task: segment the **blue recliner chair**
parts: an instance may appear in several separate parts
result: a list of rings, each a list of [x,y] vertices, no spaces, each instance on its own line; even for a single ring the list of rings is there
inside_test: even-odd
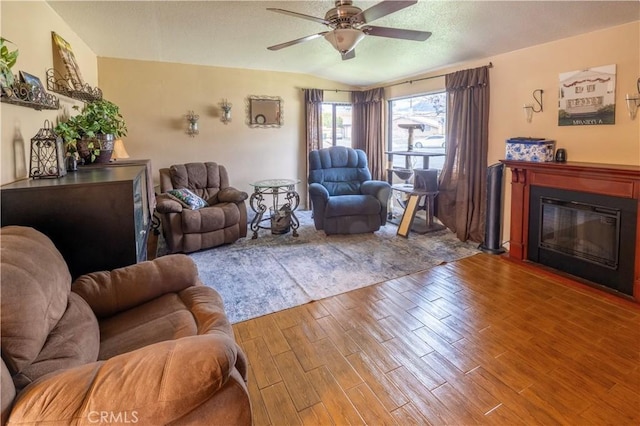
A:
[[[382,181],[372,180],[367,164],[367,157],[363,150],[337,146],[309,152],[309,193],[312,205],[314,223],[317,230],[324,230],[326,234],[350,234],[372,232],[376,231],[386,223],[387,213],[387,205],[391,189],[389,183]]]

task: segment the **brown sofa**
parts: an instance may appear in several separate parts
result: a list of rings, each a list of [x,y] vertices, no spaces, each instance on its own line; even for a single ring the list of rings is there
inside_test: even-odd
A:
[[[240,191],[230,186],[228,174],[225,167],[213,162],[182,164],[160,169],[160,185],[162,194],[158,195],[156,210],[161,216],[163,232],[170,253],[183,252],[187,253],[234,242],[247,234],[247,213],[245,201],[248,196],[246,192]],[[165,194],[170,190],[187,188],[206,201],[209,206],[193,210],[185,207],[181,203]]]
[[[32,228],[9,226],[0,229],[1,262],[1,424],[96,424],[135,423],[147,425],[173,424],[251,424],[251,409],[246,385],[247,365],[245,356],[237,345],[218,293],[200,282],[194,263],[186,255],[172,255],[107,272],[98,272],[79,277],[73,284],[65,261],[48,238]]]

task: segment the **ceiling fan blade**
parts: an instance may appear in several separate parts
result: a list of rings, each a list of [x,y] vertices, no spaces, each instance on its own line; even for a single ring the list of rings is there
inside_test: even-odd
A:
[[[351,17],[351,23],[367,23],[415,4],[417,3],[417,0],[400,1],[394,0],[385,0]]]
[[[342,60],[347,60],[355,58],[356,54],[355,53],[355,49],[353,49],[343,54],[342,55]]]
[[[290,11],[282,9],[276,8],[267,8],[266,10],[284,14],[300,18],[309,20],[320,23],[325,25],[329,25],[329,21],[325,20],[324,18],[320,18],[308,15]]]
[[[367,26],[360,29],[365,33],[365,34],[375,36],[393,38],[410,40],[419,41],[424,41],[428,39],[432,34],[431,32],[412,30],[393,28],[382,27],[372,26]]]
[[[267,47],[267,49],[271,50],[273,51],[278,50],[297,44],[312,40],[316,38],[324,36],[327,32],[322,32],[320,33],[311,35],[279,44]]]

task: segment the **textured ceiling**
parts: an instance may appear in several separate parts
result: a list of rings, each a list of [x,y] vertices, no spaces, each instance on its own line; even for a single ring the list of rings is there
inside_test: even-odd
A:
[[[327,30],[321,23],[267,11],[267,7],[279,8],[323,18],[327,10],[335,6],[333,1],[49,1],[50,5],[88,45],[98,56],[289,72],[309,74],[350,85],[365,86],[396,80],[463,62],[471,61],[629,22],[640,20],[640,1],[443,1],[421,0],[415,5],[374,21],[372,25],[428,31],[434,33],[426,42],[419,42],[368,36],[356,47],[356,58],[344,61],[325,39],[319,38],[277,51],[266,50],[270,46]],[[379,2],[354,0],[354,5],[364,10]]]

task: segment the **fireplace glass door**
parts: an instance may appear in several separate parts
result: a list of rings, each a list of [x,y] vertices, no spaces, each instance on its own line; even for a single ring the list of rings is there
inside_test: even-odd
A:
[[[539,247],[571,256],[615,270],[618,266],[620,221],[620,210],[576,202],[570,202],[551,198],[541,197],[541,219]]]

